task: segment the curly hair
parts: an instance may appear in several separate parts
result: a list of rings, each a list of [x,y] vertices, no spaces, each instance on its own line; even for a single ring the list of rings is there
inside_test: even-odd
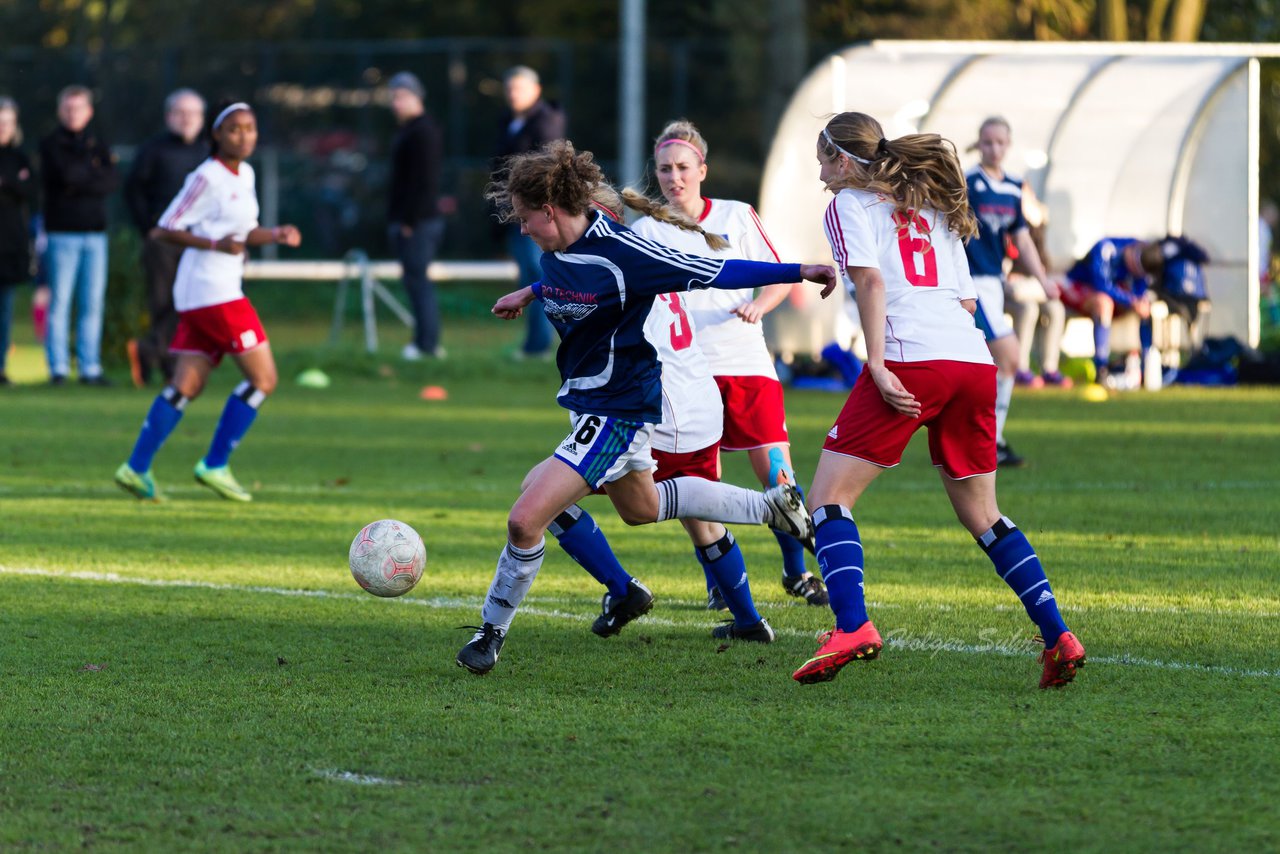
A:
[[[965,240],[978,234],[977,221],[969,205],[966,181],[953,144],[937,134],[909,134],[893,140],[885,139],[881,124],[870,116],[856,112],[845,112],[832,117],[819,136],[818,144],[825,159],[834,159],[842,155],[848,157],[850,168],[845,176],[829,185],[833,191],[847,187],[881,194],[893,200],[897,211],[902,212],[932,209],[944,216],[951,231]]]
[[[571,215],[586,215],[594,205],[621,222],[623,205],[655,219],[702,235],[711,249],[723,249],[729,244],[722,238],[706,232],[694,222],[668,206],[656,202],[639,192],[629,189],[618,192],[605,179],[591,152],[578,152],[567,139],[547,143],[536,151],[511,156],[486,188],[486,198],[495,206],[500,221],[507,222],[514,220],[513,203],[517,197],[525,207],[538,208],[548,204],[562,209]]]
[[[556,140],[528,153],[514,155],[507,159],[486,189],[486,197],[496,208],[500,221],[507,222],[514,220],[513,199],[518,197],[525,206],[536,209],[549,204],[560,208],[573,215],[584,215],[591,206],[592,194],[596,186],[605,182],[603,173],[590,151],[578,152],[569,140]]]

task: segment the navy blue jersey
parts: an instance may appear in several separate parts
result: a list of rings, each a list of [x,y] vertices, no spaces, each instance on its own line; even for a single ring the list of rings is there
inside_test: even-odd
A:
[[[1125,249],[1139,241],[1133,238],[1104,238],[1096,243],[1085,256],[1068,271],[1068,277],[1072,282],[1092,288],[1109,296],[1120,306],[1129,307],[1136,298],[1143,296],[1149,287],[1145,276],[1134,276],[1125,260]]]
[[[969,203],[977,218],[979,227],[978,235],[965,244],[971,275],[1003,277],[1003,263],[1006,253],[1006,238],[1028,226],[1022,211],[1022,180],[1006,175],[1001,179],[993,179],[983,171],[980,166],[975,166],[966,173]]]
[[[800,280],[799,265],[716,259],[685,254],[646,239],[598,212],[584,236],[562,252],[544,253],[541,260],[543,279],[532,287],[535,296],[542,301],[547,316],[561,337],[556,359],[562,380],[557,402],[571,411],[656,423],[661,421],[661,365],[643,330],[655,295],[704,287],[741,288]]]

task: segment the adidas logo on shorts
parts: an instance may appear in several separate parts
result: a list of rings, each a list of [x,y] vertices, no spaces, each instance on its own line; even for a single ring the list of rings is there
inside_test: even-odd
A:
[[[570,441],[563,444],[562,443],[561,450],[574,455],[578,454],[578,450],[575,442]]]
[[[829,438],[834,439],[838,439],[838,426],[833,426],[827,434]]]

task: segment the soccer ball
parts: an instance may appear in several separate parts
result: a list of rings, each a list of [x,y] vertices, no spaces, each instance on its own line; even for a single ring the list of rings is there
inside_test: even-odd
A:
[[[357,583],[366,591],[379,597],[395,597],[410,591],[422,577],[426,559],[425,545],[421,537],[413,528],[402,522],[387,519],[374,522],[361,529],[352,542],[349,553],[350,570]]]

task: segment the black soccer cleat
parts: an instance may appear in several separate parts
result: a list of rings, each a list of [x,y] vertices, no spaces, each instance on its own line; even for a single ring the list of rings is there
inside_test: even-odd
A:
[[[591,631],[601,637],[610,637],[618,634],[626,624],[648,612],[653,606],[654,598],[651,592],[639,581],[633,578],[629,583],[627,594],[623,597],[615,597],[606,592],[602,600],[602,614],[596,618],[591,627]]]
[[[457,665],[464,668],[477,675],[484,675],[491,671],[497,663],[505,638],[504,631],[486,622],[482,627],[464,626],[459,628],[476,629],[474,636],[459,652],[456,659]]]
[[[718,587],[713,587],[708,591],[706,609],[710,611],[725,611],[729,610],[729,606]]]
[[[814,575],[807,573],[802,576],[782,576],[782,585],[787,594],[793,597],[802,598],[811,606],[823,607],[829,605],[829,597],[824,583]]]
[[[1007,468],[1020,467],[1025,464],[1025,459],[1012,450],[1007,442],[997,443],[996,455],[997,466],[1001,468]]]
[[[712,637],[724,640],[738,640],[762,643],[772,643],[776,638],[774,631],[765,619],[761,619],[757,624],[739,628],[733,620],[729,620],[711,630]]]

